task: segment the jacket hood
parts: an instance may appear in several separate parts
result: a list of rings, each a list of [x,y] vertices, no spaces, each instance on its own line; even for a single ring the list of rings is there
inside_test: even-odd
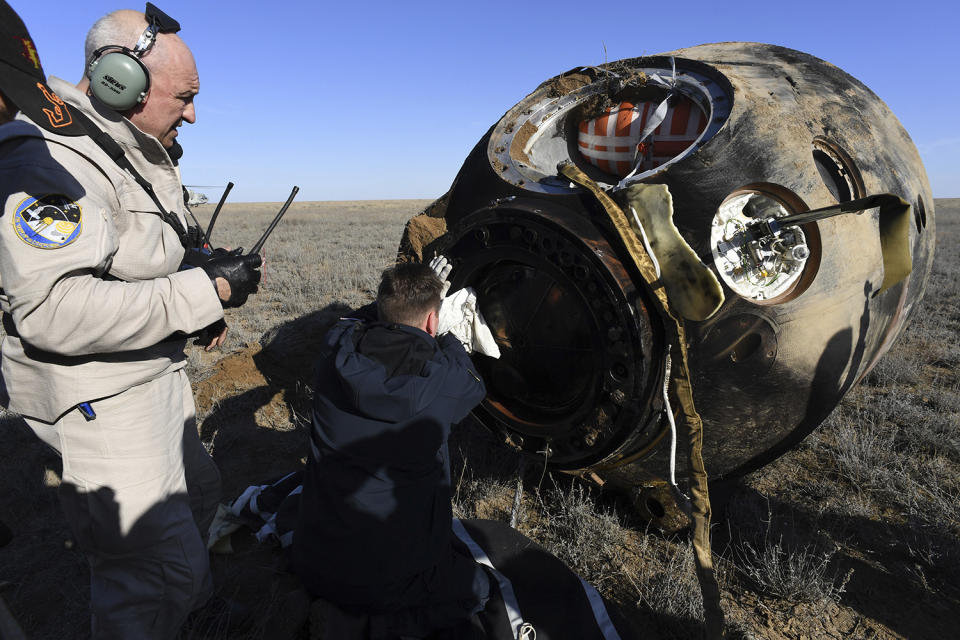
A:
[[[352,320],[340,322],[328,335],[328,346],[334,354],[333,367],[343,395],[359,415],[386,422],[397,422],[423,412],[442,391],[444,380],[442,361],[447,358],[439,349],[435,339],[421,330],[410,326],[377,322],[365,323]]]

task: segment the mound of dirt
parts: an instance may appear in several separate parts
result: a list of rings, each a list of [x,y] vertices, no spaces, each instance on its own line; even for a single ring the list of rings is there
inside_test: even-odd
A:
[[[230,500],[251,484],[262,484],[303,466],[308,448],[309,405],[312,394],[312,371],[323,344],[323,338],[329,329],[339,318],[349,314],[350,309],[343,305],[331,305],[323,309],[284,324],[265,334],[261,342],[222,359],[214,365],[214,372],[194,386],[201,437],[211,450],[223,478],[223,497]]]
[[[198,414],[204,414],[211,410],[216,402],[228,395],[267,385],[267,381],[263,374],[257,369],[254,358],[261,350],[260,345],[249,347],[234,355],[225,358],[217,362],[214,366],[214,373],[202,381],[196,384],[194,390]]]
[[[398,251],[398,262],[404,262],[415,261],[424,262],[424,253],[429,254],[427,247],[447,232],[446,220],[442,217],[434,217],[428,214],[419,214],[408,221],[405,227]]]

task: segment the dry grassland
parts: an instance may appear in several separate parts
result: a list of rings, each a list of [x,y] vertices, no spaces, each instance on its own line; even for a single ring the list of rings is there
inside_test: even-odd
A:
[[[715,490],[714,546],[731,638],[948,638],[960,627],[960,256],[960,200],[938,200],[937,206],[937,258],[922,306],[904,335],[861,385],[852,390],[830,419],[793,451],[737,483]],[[296,203],[266,247],[267,266],[261,291],[243,308],[227,312],[232,336],[227,349],[213,354],[190,348],[189,369],[195,386],[202,435],[223,473],[225,499],[232,499],[248,484],[265,482],[299,466],[306,455],[307,409],[312,392],[310,368],[317,339],[343,311],[371,300],[381,270],[392,262],[403,225],[426,201]],[[648,531],[615,498],[545,471],[536,461],[521,459],[467,419],[452,440],[456,511],[463,516],[512,520],[522,532],[546,546],[618,604],[646,638],[699,638],[700,605],[689,540]],[[73,546],[55,498],[60,468],[58,457],[42,449],[18,419],[7,417],[0,426],[0,518],[14,530],[14,540],[0,551],[0,593],[32,639],[86,637],[87,570],[83,558]],[[303,602],[278,550],[256,543],[245,533],[235,535],[235,553],[213,558],[219,594],[251,606],[261,618],[243,633],[228,630],[225,616],[211,612],[197,618],[181,633],[183,638],[306,638],[301,626]],[[238,204],[225,207],[214,235],[214,244],[251,246],[279,206]],[[205,221],[214,207],[207,205],[196,210]]]

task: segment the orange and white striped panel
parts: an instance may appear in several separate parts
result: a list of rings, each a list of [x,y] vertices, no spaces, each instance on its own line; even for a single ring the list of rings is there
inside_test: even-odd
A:
[[[658,106],[656,102],[629,103],[625,102],[612,106],[597,118],[579,122],[578,144],[581,154],[592,164],[605,172],[622,177],[628,175],[633,168],[637,159],[642,158],[640,171],[646,171],[666,162],[692,145],[706,127],[707,121],[706,115],[697,104],[684,97],[679,97],[674,105],[669,107],[663,121],[643,143],[639,143],[639,137]]]

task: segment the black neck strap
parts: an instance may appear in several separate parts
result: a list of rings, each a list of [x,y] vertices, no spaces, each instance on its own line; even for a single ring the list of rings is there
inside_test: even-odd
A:
[[[128,173],[144,190],[152,200],[158,209],[158,214],[162,220],[172,227],[177,234],[180,241],[185,249],[191,248],[192,243],[188,231],[180,221],[176,214],[167,210],[160,201],[151,183],[146,180],[133,166],[118,143],[84,114],[78,112],[74,112],[86,130],[88,135],[111,159],[115,164]]]

